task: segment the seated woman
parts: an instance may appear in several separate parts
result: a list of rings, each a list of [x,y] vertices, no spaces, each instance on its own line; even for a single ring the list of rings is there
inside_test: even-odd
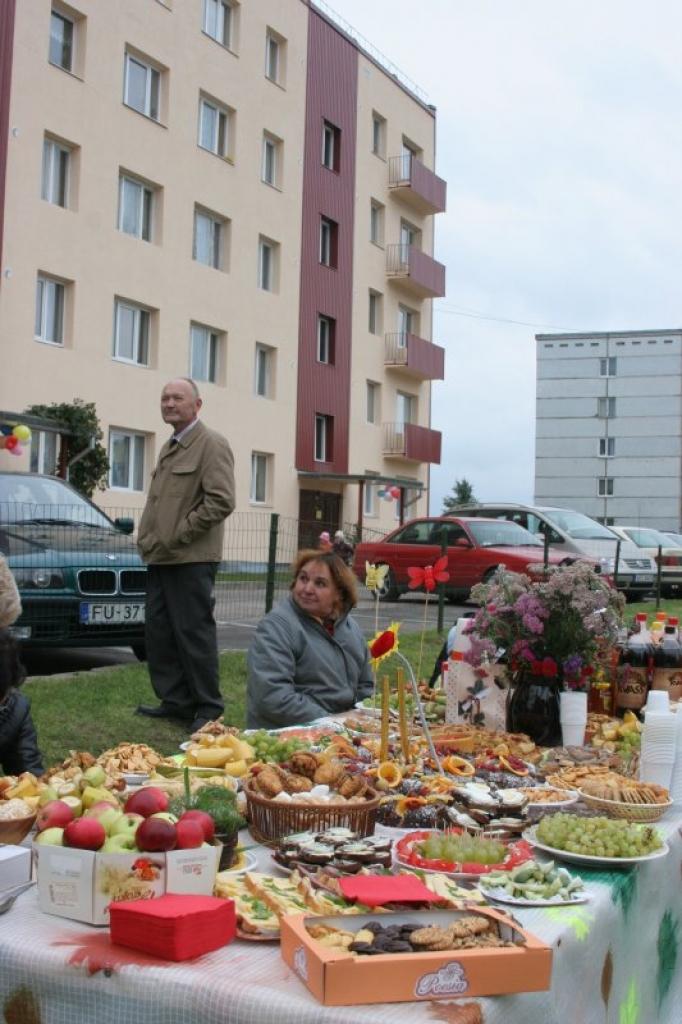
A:
[[[16,689],[25,679],[25,671],[19,657],[16,641],[5,629],[0,629],[0,766],[5,774],[18,775],[26,770],[40,776],[44,770],[41,754],[38,747],[36,731],[31,717],[29,700]]]
[[[359,701],[371,694],[373,686],[367,643],[359,627],[349,613],[357,602],[357,586],[353,573],[335,553],[306,550],[299,552],[294,564],[290,594],[260,621],[248,653],[247,727],[269,729],[308,722],[323,715],[349,710]]]

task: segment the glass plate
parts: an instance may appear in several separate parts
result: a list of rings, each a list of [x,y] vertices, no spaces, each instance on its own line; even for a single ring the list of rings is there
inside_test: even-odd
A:
[[[568,899],[555,898],[532,900],[524,898],[510,896],[504,888],[488,888],[480,884],[476,887],[486,898],[497,902],[516,905],[524,907],[535,907],[566,906],[585,903],[591,898],[586,892],[574,894]]]
[[[601,868],[605,866],[615,867],[628,866],[657,859],[666,856],[669,851],[668,845],[664,840],[662,848],[646,855],[635,857],[602,857],[591,855],[585,855],[562,850],[541,843],[536,837],[537,825],[523,832],[522,837],[539,849],[557,858],[568,862],[587,867]]]

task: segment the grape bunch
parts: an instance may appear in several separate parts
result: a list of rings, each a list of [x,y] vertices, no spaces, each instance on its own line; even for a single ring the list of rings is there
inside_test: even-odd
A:
[[[306,743],[296,738],[283,739],[264,730],[259,730],[241,737],[254,748],[255,758],[260,761],[281,763],[288,760],[294,753],[307,747]]]
[[[476,838],[467,834],[458,835],[446,834],[434,834],[418,845],[419,853],[425,858],[455,863],[477,863],[487,865],[503,862],[506,852],[504,844],[496,840]]]
[[[569,814],[558,813],[543,817],[537,828],[537,837],[540,842],[559,850],[589,856],[619,858],[629,858],[647,855],[662,847],[662,841],[658,832],[650,826],[634,824],[624,820],[601,817],[584,818]]]

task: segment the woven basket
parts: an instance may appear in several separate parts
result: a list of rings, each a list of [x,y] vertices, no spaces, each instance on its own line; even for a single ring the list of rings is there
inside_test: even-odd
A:
[[[284,836],[305,831],[321,831],[336,827],[347,827],[362,837],[373,834],[376,814],[381,798],[375,791],[367,791],[372,795],[361,802],[343,804],[282,802],[266,798],[252,790],[250,781],[242,785],[246,798],[250,832],[258,842],[268,845],[274,845]]]
[[[27,836],[34,824],[38,814],[34,813],[26,817],[9,819],[0,819],[0,845],[18,845]]]
[[[579,790],[579,795],[583,802],[593,809],[601,811],[611,817],[642,823],[652,823],[658,821],[668,809],[673,805],[673,801],[659,804],[633,804],[622,801],[611,800],[594,796]]]

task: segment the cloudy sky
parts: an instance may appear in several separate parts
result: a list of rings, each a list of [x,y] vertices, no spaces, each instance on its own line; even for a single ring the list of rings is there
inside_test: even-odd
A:
[[[433,426],[443,432],[442,465],[433,469],[431,508],[435,513],[456,479],[466,477],[480,500],[533,500],[535,334],[555,330],[607,330],[681,327],[680,232],[682,225],[682,63],[679,58],[682,12],[679,0],[421,0],[333,0],[332,7],[424,90],[438,111],[438,173],[448,181],[448,210],[436,219],[436,256],[447,265],[447,296],[435,302],[434,340],[446,347],[446,381],[434,385]]]

